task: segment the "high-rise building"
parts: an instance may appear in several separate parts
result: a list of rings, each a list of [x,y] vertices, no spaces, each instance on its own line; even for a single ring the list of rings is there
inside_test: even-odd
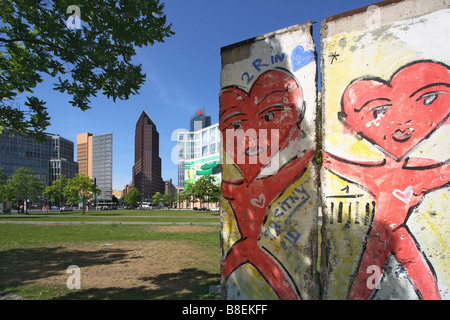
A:
[[[204,108],[197,110],[195,114],[191,117],[190,122],[190,131],[196,131],[209,126],[211,125],[211,116],[207,115],[206,116],[206,112]]]
[[[190,126],[192,131],[179,131],[177,144],[178,154],[178,182],[177,186],[179,190],[185,189],[188,183],[192,183],[197,180],[200,176],[208,174],[214,176],[218,182],[221,180],[219,163],[220,161],[220,133],[218,123],[211,125],[211,118],[205,114],[204,110],[201,110],[201,113],[197,112],[191,118]]]
[[[164,193],[167,194],[167,193],[171,194],[175,194],[176,192],[176,187],[173,185],[172,180],[173,179],[169,179],[164,181],[165,185],[165,189]]]
[[[78,173],[88,176],[95,181],[97,187],[101,190],[101,194],[97,198],[97,202],[110,202],[112,198],[112,141],[113,137],[112,133],[98,135],[94,135],[90,133],[83,133],[78,135],[77,136],[77,160],[79,165],[79,169]]]
[[[77,173],[91,177],[92,177],[92,140],[93,134],[89,133],[83,133],[77,135],[77,160],[79,168]]]
[[[72,179],[78,171],[78,165],[74,160],[74,143],[56,134],[52,134],[46,133],[46,137],[44,142],[40,143],[31,138],[26,138],[19,135],[14,135],[7,128],[3,128],[0,134],[0,166],[2,173],[8,177],[12,175],[19,167],[24,167],[33,170],[37,179],[49,186],[62,175]]]
[[[152,196],[157,192],[164,193],[164,182],[161,176],[161,159],[159,156],[159,134],[156,128],[156,126],[144,110],[136,123],[135,136],[135,163],[132,170],[133,182],[133,187],[138,189],[142,196],[143,201],[152,201]]]

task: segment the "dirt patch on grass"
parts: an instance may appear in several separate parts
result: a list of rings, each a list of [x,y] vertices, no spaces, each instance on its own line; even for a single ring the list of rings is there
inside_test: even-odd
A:
[[[176,241],[119,241],[110,243],[93,243],[89,242],[73,244],[65,244],[55,247],[46,247],[19,249],[13,249],[0,252],[0,287],[21,286],[66,288],[67,280],[71,274],[66,273],[67,267],[71,265],[77,265],[80,269],[81,290],[64,290],[55,298],[68,299],[183,299],[205,299],[214,297],[209,295],[209,285],[219,284],[220,254],[218,249],[203,247],[195,243]],[[168,226],[166,232],[170,232],[170,226]]]

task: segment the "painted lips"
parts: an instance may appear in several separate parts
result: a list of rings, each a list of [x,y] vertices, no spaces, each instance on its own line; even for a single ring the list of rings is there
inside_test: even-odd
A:
[[[253,147],[250,147],[246,149],[245,154],[250,157],[258,156],[262,154],[264,150],[264,148],[257,146]],[[270,149],[268,148],[267,148],[268,150]]]
[[[411,138],[413,132],[410,128],[403,130],[397,129],[392,135],[393,139],[396,141],[401,142],[405,142]]]

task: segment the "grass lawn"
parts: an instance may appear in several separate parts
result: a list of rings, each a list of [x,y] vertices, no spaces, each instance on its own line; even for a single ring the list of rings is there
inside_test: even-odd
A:
[[[218,212],[211,212],[187,210],[114,210],[110,211],[91,211],[84,214],[81,212],[53,212],[45,213],[17,214],[6,214],[0,215],[0,221],[75,221],[93,222],[97,221],[106,222],[150,222],[195,223],[220,223],[220,216]]]
[[[154,300],[163,299],[219,299],[221,295],[209,294],[209,286],[220,284],[220,225],[194,225],[85,224],[62,225],[58,224],[0,224],[0,291],[7,291],[31,300],[86,299],[128,299],[139,300],[150,299]],[[220,222],[219,212],[212,212],[181,210],[113,210],[109,211],[72,212],[66,213],[4,214],[0,216],[0,221],[78,221],[93,222],[98,221],[131,222]],[[68,289],[66,284],[70,275],[66,271],[71,264],[80,267],[81,275],[81,289]],[[319,229],[319,257],[317,267],[320,273],[320,226]]]
[[[209,295],[209,286],[220,284],[220,226],[138,225],[113,224],[109,225],[52,225],[0,224],[0,291],[8,291],[29,299],[219,299],[218,295]],[[61,218],[59,212],[54,214],[8,215],[0,215],[0,220],[37,220],[58,221],[62,219],[77,221],[84,219],[88,221],[165,221],[220,221],[218,212],[210,212],[167,210],[116,210],[100,212],[88,212],[80,218],[81,212],[63,213]],[[66,285],[67,279],[71,275],[65,272],[70,265],[80,266],[81,276],[81,289],[69,290]]]

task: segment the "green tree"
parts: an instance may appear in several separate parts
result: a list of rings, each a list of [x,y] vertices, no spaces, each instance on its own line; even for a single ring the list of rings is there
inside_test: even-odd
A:
[[[1,167],[0,170],[0,202],[8,200],[6,198],[6,192],[5,188],[6,186],[7,178],[2,172]]]
[[[65,193],[65,189],[68,183],[68,179],[63,175],[61,175],[58,180],[53,181],[52,185],[51,186],[47,186],[45,189],[44,195],[48,196],[50,201],[54,204],[59,204],[60,208],[61,208],[63,204],[67,201],[67,197]]]
[[[6,188],[5,192],[7,200],[11,202],[23,202],[25,213],[28,213],[28,206],[27,204],[29,200],[38,200],[38,198],[42,193],[44,189],[44,184],[34,177],[35,174],[33,170],[26,168],[21,167],[16,170],[8,179],[6,183]]]
[[[82,203],[83,214],[85,214],[86,201],[90,199],[95,195],[99,195],[101,192],[101,190],[95,186],[94,180],[84,175],[77,174],[74,178],[68,180],[67,184],[65,188],[64,192],[67,197],[68,201],[72,203],[79,202],[77,203]]]
[[[131,94],[137,94],[145,79],[141,64],[135,65],[131,61],[136,54],[135,47],[151,45],[173,35],[171,24],[167,24],[164,6],[159,0],[77,0],[75,7],[72,0],[1,0],[0,8],[0,126],[8,127],[15,133],[41,140],[45,138],[44,131],[51,122],[44,101],[33,95],[34,88],[43,81],[44,74],[56,79],[54,89],[71,97],[70,104],[82,110],[89,109],[90,99],[100,92],[109,98],[127,100]],[[70,24],[80,18],[79,29],[77,24]]]
[[[176,195],[173,193],[169,192],[165,192],[164,195],[164,203],[167,207],[171,208],[176,200]]]
[[[162,202],[164,202],[164,195],[159,192],[156,192],[152,197],[152,202],[154,205],[158,205]]]
[[[194,191],[195,197],[205,203],[214,202],[219,201],[221,192],[220,187],[215,181],[215,177],[208,175],[204,175],[197,180],[194,185]]]
[[[196,201],[200,201],[201,203],[205,203],[216,202],[220,200],[221,190],[214,177],[210,175],[204,175],[197,180],[193,183],[189,183],[184,191],[180,195],[180,200],[186,200],[192,203]]]
[[[125,203],[129,204],[127,205],[132,205],[134,208],[142,199],[142,198],[141,194],[138,189],[134,188],[133,187],[125,196]]]
[[[185,188],[185,189],[180,195],[180,200],[189,202],[188,203],[188,205],[192,205],[193,207],[193,203],[197,200],[195,190],[194,183],[188,183]]]

